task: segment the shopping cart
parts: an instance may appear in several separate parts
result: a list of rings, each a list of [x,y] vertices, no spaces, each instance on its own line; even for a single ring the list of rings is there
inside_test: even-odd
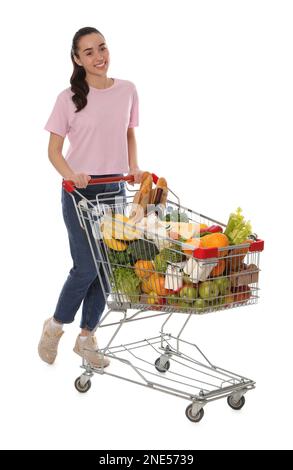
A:
[[[212,224],[225,229],[224,224],[182,206],[178,197],[168,187],[168,198],[166,206],[151,207],[149,213],[134,225],[129,217],[133,212],[133,200],[136,190],[125,182],[133,182],[133,177],[111,177],[90,180],[90,184],[116,183],[113,191],[91,200],[86,200],[70,182],[64,180],[63,187],[71,195],[81,227],[85,230],[108,309],[101,318],[97,328],[112,327],[114,332],[104,346],[98,350],[102,357],[106,356],[111,359],[111,367],[95,368],[84,360],[81,367],[84,371],[75,381],[75,388],[83,394],[90,389],[93,374],[105,374],[186,399],[190,402],[186,409],[186,417],[193,422],[199,422],[204,414],[204,406],[211,401],[226,397],[230,407],[238,411],[244,406],[246,393],[255,387],[255,381],[219,367],[210,362],[206,356],[196,344],[182,339],[182,334],[191,318],[196,314],[203,314],[231,308],[256,304],[259,296],[259,259],[265,243],[254,234],[246,243],[236,246],[202,248],[199,234]],[[157,317],[167,315],[160,328],[159,335],[121,344],[112,344],[123,326],[134,321]],[[168,333],[166,328],[172,318],[182,315],[183,323],[177,334]],[[114,199],[124,188],[128,189],[124,196]],[[73,196],[73,191],[81,198],[78,204]],[[118,365],[118,373],[113,372],[113,364]],[[187,228],[194,237],[188,237]],[[153,174],[153,182],[157,182],[157,177]]]

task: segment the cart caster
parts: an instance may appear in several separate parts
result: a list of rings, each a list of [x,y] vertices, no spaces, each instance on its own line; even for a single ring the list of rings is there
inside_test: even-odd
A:
[[[80,392],[81,393],[86,393],[91,387],[91,381],[89,380],[86,382],[84,386],[82,386],[80,381],[80,377],[78,377],[75,381],[74,383],[76,390]]]
[[[244,406],[245,402],[245,397],[243,396],[238,400],[240,401],[235,402],[235,401],[231,395],[227,397],[227,401],[229,406],[233,409],[235,410],[239,410]]]
[[[169,371],[170,366],[170,362],[168,359],[163,367],[162,365],[161,367],[160,362],[160,358],[157,358],[155,362],[155,366],[156,370],[163,373],[167,371],[168,369]]]
[[[198,422],[203,418],[204,414],[204,410],[202,407],[195,416],[194,414],[193,416],[192,411],[192,404],[191,404],[187,406],[185,413],[188,419],[193,422]]]

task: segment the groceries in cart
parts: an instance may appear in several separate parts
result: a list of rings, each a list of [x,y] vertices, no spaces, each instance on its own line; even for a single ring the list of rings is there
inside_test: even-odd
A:
[[[191,401],[185,412],[188,419],[195,423],[201,421],[206,403],[226,397],[229,406],[235,410],[241,410],[245,403],[245,393],[255,388],[255,381],[214,365],[195,343],[182,339],[182,334],[194,313],[205,313],[222,309],[258,303],[259,256],[265,243],[252,233],[251,223],[245,220],[240,208],[230,215],[227,225],[182,206],[179,199],[167,186],[166,180],[146,172],[138,194],[131,190],[122,199],[113,201],[114,192],[108,193],[107,208],[98,197],[93,201],[87,200],[75,207],[81,227],[85,230],[97,270],[97,274],[108,309],[103,315],[97,327],[117,327],[104,348],[98,349],[99,353],[110,358],[112,364],[123,364],[123,375],[111,371],[110,375]],[[123,324],[133,321],[150,319],[167,313],[167,317],[161,326],[159,335],[141,339],[112,345]],[[75,387],[81,394],[90,390],[92,373],[107,374],[107,370],[95,368],[84,360],[82,366],[84,372],[75,381]],[[178,314],[187,314],[178,334],[166,333],[167,323]],[[102,182],[116,182],[118,177],[111,177]],[[71,193],[75,188],[66,184],[65,189]],[[133,181],[131,176],[123,177],[121,181]],[[92,184],[101,184],[101,180],[97,181],[90,180]]]
[[[258,295],[258,247],[252,232],[251,224],[245,220],[240,208],[230,215],[227,225],[221,224],[204,217],[167,200],[167,181],[163,178],[159,178],[156,187],[152,187],[152,175],[145,173],[140,189],[129,204],[125,204],[121,213],[106,213],[101,224],[101,233],[112,285],[112,294],[116,302],[136,308],[145,306],[153,310],[173,310],[185,312],[203,313],[242,304],[256,303]]]

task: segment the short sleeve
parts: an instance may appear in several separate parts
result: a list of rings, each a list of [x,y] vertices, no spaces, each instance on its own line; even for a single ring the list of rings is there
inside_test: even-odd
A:
[[[48,131],[59,135],[65,137],[68,132],[69,128],[68,106],[67,99],[64,93],[60,93],[57,98],[54,106],[50,116],[44,128],[44,129]]]
[[[139,101],[137,91],[135,87],[134,88],[133,97],[132,101],[132,105],[130,113],[130,118],[128,127],[131,128],[135,127],[139,125]]]

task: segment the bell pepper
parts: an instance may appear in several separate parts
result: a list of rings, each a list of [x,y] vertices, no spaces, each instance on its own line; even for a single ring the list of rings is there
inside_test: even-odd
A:
[[[216,233],[221,233],[223,232],[223,228],[221,226],[217,225],[213,225],[207,228],[200,229],[200,237],[202,237],[209,234]]]
[[[217,225],[213,225],[207,228],[209,229],[205,230],[210,233],[221,233],[223,232],[223,228],[221,226]]]

